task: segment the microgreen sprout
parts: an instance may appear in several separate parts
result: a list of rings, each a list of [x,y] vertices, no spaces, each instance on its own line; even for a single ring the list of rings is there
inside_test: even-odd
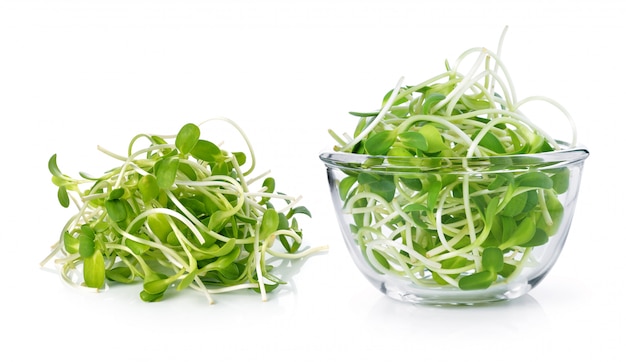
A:
[[[414,86],[403,86],[403,79],[383,97],[382,106],[374,112],[350,112],[359,119],[352,135],[328,131],[336,142],[335,151],[370,156],[363,165],[339,167],[344,174],[337,189],[343,212],[351,216],[351,234],[369,263],[377,272],[401,277],[423,286],[455,288],[466,290],[484,289],[513,277],[533,263],[532,250],[545,244],[557,232],[564,210],[559,196],[568,190],[569,174],[567,168],[555,167],[538,170],[531,166],[507,172],[506,157],[556,151],[576,145],[576,130],[570,114],[553,99],[536,96],[518,100],[508,71],[500,57],[501,38],[498,53],[485,48],[472,48],[462,53],[453,65],[446,62],[446,71]],[[572,140],[559,143],[521,112],[524,105],[536,101],[545,102],[561,111],[571,128]],[[485,160],[492,156],[501,156],[501,169],[482,172],[474,160]],[[460,162],[456,171],[445,171],[445,162]]]
[[[160,301],[168,290],[194,289],[203,293],[212,304],[214,294],[249,289],[260,292],[262,300],[267,300],[267,294],[285,282],[273,271],[275,259],[294,260],[325,250],[326,246],[302,249],[302,232],[297,217],[311,215],[306,206],[298,205],[300,198],[276,191],[276,182],[267,172],[255,178],[249,176],[255,168],[255,155],[248,138],[236,123],[226,118],[217,118],[235,127],[247,145],[247,152],[230,152],[214,143],[201,138],[201,126],[206,122],[185,124],[176,135],[165,136],[141,134],[132,138],[126,155],[120,155],[99,146],[100,151],[122,164],[98,177],[81,173],[78,179],[60,172],[56,154],[49,159],[48,168],[57,187],[58,202],[65,208],[75,205],[77,211],[64,226],[50,254],[41,264],[45,264],[54,258],[64,279],[74,285],[96,291],[106,288],[109,283],[132,283],[141,280],[143,284],[140,296],[144,302]],[[246,171],[242,170],[243,165],[250,165]],[[145,140],[149,145],[139,147]]]

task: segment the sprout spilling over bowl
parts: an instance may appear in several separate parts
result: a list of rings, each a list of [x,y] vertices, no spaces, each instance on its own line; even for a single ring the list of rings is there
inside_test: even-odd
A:
[[[524,295],[544,278],[560,254],[573,217],[584,161],[590,153],[577,144],[575,127],[570,115],[560,104],[546,97],[530,97],[518,101],[508,72],[498,54],[484,48],[472,48],[461,54],[455,64],[446,64],[446,71],[417,85],[405,86],[402,78],[395,88],[385,95],[380,110],[364,113],[351,112],[359,119],[352,135],[329,131],[337,143],[333,150],[319,155],[327,168],[331,194],[345,241],[358,268],[378,289],[392,298],[413,303],[448,304],[470,304],[511,299]],[[547,122],[562,122],[571,128],[572,139],[566,142],[554,139],[522,112],[528,102],[544,102],[560,111],[564,118],[540,120]],[[468,63],[470,69],[464,74],[459,70]]]

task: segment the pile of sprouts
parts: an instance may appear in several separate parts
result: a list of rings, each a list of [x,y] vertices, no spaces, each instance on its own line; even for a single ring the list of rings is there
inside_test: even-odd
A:
[[[212,304],[214,294],[250,289],[260,292],[263,301],[267,300],[267,294],[285,282],[272,272],[274,260],[295,260],[323,250],[326,246],[302,249],[302,231],[298,222],[298,216],[311,216],[307,208],[298,204],[301,198],[277,192],[275,180],[267,172],[252,178],[256,162],[253,149],[243,130],[234,122],[225,118],[215,118],[198,124],[188,123],[176,134],[167,136],[140,134],[131,139],[126,155],[119,155],[99,146],[100,151],[118,161],[120,165],[98,177],[80,173],[80,179],[63,174],[57,165],[57,155],[51,156],[48,166],[53,182],[58,188],[58,200],[63,207],[75,206],[77,211],[62,228],[59,238],[43,265],[54,259],[64,280],[73,285],[95,291],[106,289],[109,283],[134,283],[141,280],[143,287],[139,295],[143,301],[152,302],[162,300],[168,290],[194,289],[204,294]],[[230,152],[215,143],[201,138],[200,127],[208,121],[224,121],[231,125],[241,134],[248,148],[248,156],[243,152]]]

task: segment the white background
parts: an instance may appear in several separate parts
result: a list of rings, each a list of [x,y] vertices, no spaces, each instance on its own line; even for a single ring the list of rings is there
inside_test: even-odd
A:
[[[206,360],[307,361],[344,357],[351,360],[488,361],[619,360],[625,340],[624,221],[622,181],[618,173],[623,166],[624,128],[624,46],[626,3],[620,0],[432,1],[239,1],[136,1],[50,1],[0,0],[0,61],[1,217],[0,361]],[[442,72],[445,58],[452,61],[464,50],[477,45],[495,49],[501,32],[508,25],[503,56],[520,96],[545,95],[560,101],[577,120],[580,141],[592,152],[585,167],[577,211],[566,246],[554,269],[539,286],[518,300],[485,306],[450,308],[407,305],[388,299],[364,280],[350,260],[335,221],[319,152],[333,144],[326,130],[351,131],[355,120],[348,111],[371,111],[402,75],[411,84]],[[281,191],[302,196],[314,218],[304,222],[306,246],[329,245],[330,250],[284,271],[289,284],[273,293],[265,304],[255,292],[216,296],[217,303],[209,306],[203,296],[190,290],[150,305],[139,300],[140,285],[110,288],[106,293],[86,294],[63,284],[53,269],[38,267],[70,213],[59,206],[47,169],[48,157],[57,152],[64,173],[102,172],[112,161],[95,149],[98,144],[123,154],[130,138],[138,133],[174,133],[186,122],[196,122],[221,115],[237,121],[249,134],[259,159],[259,172],[271,169]],[[568,138],[569,130],[563,120],[542,119],[543,125]]]

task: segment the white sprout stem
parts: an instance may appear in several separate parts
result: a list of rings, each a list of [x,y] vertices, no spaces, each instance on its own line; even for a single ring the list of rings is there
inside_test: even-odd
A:
[[[417,252],[411,248],[407,248],[405,245],[394,240],[386,239],[377,239],[365,244],[372,247],[378,245],[382,246],[386,248],[391,247],[396,250],[402,251],[413,257],[421,262],[426,266],[430,268],[441,268],[441,263],[432,260]]]
[[[380,123],[387,113],[395,101],[396,98],[403,82],[404,77],[401,77],[399,81],[398,81],[389,98],[383,107],[373,121],[358,135],[349,143],[341,147],[340,150],[345,151],[350,149],[353,147],[364,138]]]
[[[230,119],[225,117],[214,117],[198,123],[198,127],[206,123],[214,121],[223,121],[231,125],[237,130],[244,140],[249,151],[251,160],[251,164],[248,170],[242,173],[246,176],[253,172],[253,171],[256,166],[256,157],[250,140],[247,135],[244,131],[237,123]]]
[[[211,293],[205,286],[200,277],[196,275],[194,278],[195,285],[194,283],[189,286],[193,289],[198,290],[204,294],[210,304],[214,304],[214,300],[211,295]]]
[[[39,263],[40,267],[42,267],[49,263],[52,258],[56,255],[61,251],[62,251],[62,245],[60,242],[56,242],[51,249],[50,253]]]
[[[264,172],[257,175],[256,176],[249,179],[245,182],[249,185],[253,183],[259,181],[257,180],[263,179],[270,175],[272,171],[268,170]]]
[[[575,147],[578,141],[577,138],[577,128],[573,118],[567,109],[560,104],[556,101],[550,98],[543,96],[531,96],[525,98],[521,100],[515,105],[514,109],[519,109],[523,105],[529,102],[534,101],[541,101],[546,102],[550,104],[555,107],[564,114],[568,121],[572,132],[572,138],[570,142],[570,147]]]
[[[231,286],[216,288],[205,288],[206,291],[210,294],[216,294],[227,293],[235,291],[261,287],[260,286],[260,283],[241,283],[243,284],[239,284]]]
[[[268,197],[278,199],[282,199],[287,200],[291,202],[295,202],[301,199],[301,196],[296,197],[294,196],[282,194],[265,192],[248,192],[244,194],[249,197]]]
[[[516,93],[515,88],[510,75],[505,65],[502,61],[499,55],[488,49],[483,47],[478,47],[469,49],[464,52],[458,57],[456,65],[454,69],[457,69],[462,61],[470,54],[475,52],[486,53],[489,57],[489,58],[494,60],[499,69],[498,70],[502,72],[506,80],[506,84],[508,84],[508,89],[510,93],[513,103],[516,103]]]
[[[235,195],[239,196],[237,199],[237,203],[228,210],[220,210],[228,217],[232,216],[242,209],[245,202],[244,191],[242,187],[232,178],[232,182],[229,182],[218,184],[222,186],[231,186],[236,191]],[[185,213],[185,215],[197,225],[202,225],[202,223],[196,218],[181,204],[170,190],[167,190],[166,193],[171,200],[176,203],[179,208]],[[224,177],[225,180],[229,179],[229,177]],[[216,185],[210,183],[208,185]]]
[[[493,104],[495,105],[496,103],[506,105],[507,108],[513,108],[515,103],[514,98],[510,93],[510,86],[507,86],[502,78],[492,70],[487,69],[474,77],[471,81],[472,85],[482,92],[485,97]],[[489,75],[494,79],[489,83],[492,85],[498,84],[502,93],[501,97],[497,97],[494,93],[486,91],[488,90],[477,81],[483,78],[488,79]],[[463,94],[461,92],[450,104],[455,105]],[[446,115],[448,116],[452,116],[451,109]]]
[[[168,194],[168,198],[179,208],[185,217],[184,219],[178,212],[172,210],[166,213],[171,216],[176,215],[175,217],[186,223],[188,226],[190,225],[196,230],[200,229],[204,232],[217,239],[226,242],[230,239],[210,229],[206,226],[191,213],[169,190],[166,193]],[[170,210],[165,208],[157,208],[148,210],[143,214],[149,213],[152,210],[157,210],[165,213],[164,210]],[[204,239],[199,232],[196,236],[201,244],[204,244]],[[231,217],[237,210],[233,209],[227,213]],[[238,204],[239,208],[242,206]],[[233,213],[232,210],[236,210]]]
[[[431,269],[432,272],[435,272],[441,276],[445,276],[444,275],[448,276],[451,274],[459,274],[473,270],[475,268],[472,264],[457,268],[452,269],[434,268]]]
[[[442,222],[443,206],[445,203],[448,194],[451,187],[449,185],[444,191],[440,193],[441,195],[435,214],[436,225],[436,229],[438,237],[443,246],[448,250],[452,250],[451,246],[447,243],[447,238],[443,230],[444,225]]]
[[[545,193],[543,189],[539,189],[538,192],[539,197],[538,198],[539,204],[542,212],[542,216],[547,225],[551,226],[552,224],[553,226],[553,220],[547,207],[545,197]]]
[[[231,162],[240,181],[238,183],[233,178],[233,182],[237,183],[241,188],[243,192],[247,192],[249,191],[248,184],[247,184],[245,179],[246,173],[243,172],[235,156],[231,154],[229,154],[230,158],[231,158]],[[247,146],[251,149],[251,145]],[[252,149],[250,152],[253,153]]]
[[[495,118],[486,124],[479,132],[475,137],[471,144],[466,153],[466,157],[470,158],[474,156],[474,154],[478,148],[478,145],[489,131],[493,130],[496,125],[501,123],[505,123],[513,121],[512,119],[508,118]]]
[[[455,95],[449,99],[448,107],[446,111],[446,116],[451,116],[454,107],[462,96],[472,87],[476,87],[482,91],[487,98],[491,100],[492,103],[495,102],[494,86],[498,84],[508,108],[513,109],[516,101],[515,91],[508,74],[504,68],[503,71],[505,73],[506,83],[497,73],[497,69],[487,69],[469,79],[470,75],[466,76],[467,83],[462,90],[460,87],[462,85],[457,86],[454,91]],[[488,90],[477,82],[483,78],[489,83],[490,90]],[[496,63],[496,67],[501,64],[498,60]],[[489,75],[493,80],[489,82]],[[490,53],[486,48],[484,51]],[[494,55],[489,55],[488,59],[493,56]]]
[[[349,142],[353,139],[344,133],[344,137],[348,140],[347,142],[339,136],[336,132],[331,129],[328,130],[328,131],[330,135],[338,144],[341,147],[345,146],[348,141]]]
[[[415,250],[413,246],[412,229],[412,223],[407,223],[404,228],[404,234],[403,232],[406,247],[411,250]],[[415,257],[411,256],[411,262],[416,262],[417,260]]]
[[[80,256],[80,254],[76,253],[75,254],[71,254],[61,258],[55,259],[54,263],[60,265],[62,265],[72,263],[79,260]]]
[[[285,213],[297,206],[302,199],[302,196],[296,196],[291,203],[289,203],[282,208],[278,210],[276,210],[280,213]]]
[[[188,264],[184,265],[184,269],[188,272],[192,272],[194,268],[196,268],[195,264],[196,262],[195,258],[192,255],[188,247],[193,245],[191,242],[176,225],[171,219],[167,219],[168,223],[175,235],[178,240],[180,245],[188,260]],[[195,230],[190,230],[196,235],[197,229]],[[201,243],[205,240],[201,239],[199,240]],[[199,232],[197,234],[200,235]]]
[[[320,252],[329,250],[329,245],[320,245],[322,246],[312,247],[297,253],[286,253],[277,251],[272,249],[267,249],[267,253],[275,257],[279,257],[285,259],[301,259]],[[294,236],[291,233],[290,236]]]
[[[149,267],[142,257],[139,256],[134,253],[128,246],[114,243],[108,243],[105,245],[109,248],[113,249],[122,250],[128,253],[134,257],[143,269],[144,274],[148,269],[149,271]],[[131,264],[127,262],[126,258],[121,258],[120,256],[121,261],[122,259],[126,265],[130,267],[133,271],[133,273],[137,273],[136,268],[131,265]]]
[[[469,117],[471,117],[489,114],[499,114],[511,118],[506,118],[506,123],[509,123],[517,127],[521,130],[529,130],[529,132],[534,132],[543,137],[552,145],[557,149],[559,149],[558,143],[548,134],[522,114],[519,112],[501,109],[485,109],[483,110],[469,112],[461,115],[450,117],[450,121],[455,121],[464,120]],[[501,121],[497,122],[494,118],[494,125],[497,123],[504,123],[505,118],[497,118]],[[478,153],[474,156],[481,156]],[[476,148],[477,152],[480,149]],[[469,144],[474,143],[472,142],[468,143]]]
[[[449,252],[456,251],[453,247],[466,235],[468,227],[466,226],[460,230],[454,237],[448,240],[446,244],[441,245],[429,250],[426,254],[427,257],[432,258],[445,252]]]
[[[394,258],[396,263],[402,270],[403,274],[409,277],[414,283],[418,284],[424,284],[415,275],[415,274],[403,260],[402,256],[397,250],[393,248],[385,248],[385,250],[392,254]],[[373,252],[375,244],[374,244],[369,248],[367,250],[369,254],[373,255]],[[383,251],[379,249],[379,253]]]
[[[500,36],[496,53],[498,58],[502,57],[501,56],[505,38],[508,28],[508,26],[505,26]],[[496,74],[498,70],[500,63],[501,62],[497,62],[494,66],[494,74]],[[493,94],[494,83],[490,83],[490,91],[489,93]]]
[[[113,224],[113,228],[125,239],[131,240],[154,248],[160,250],[169,261],[174,265],[179,268],[183,269],[189,269],[189,264],[186,264],[184,260],[172,249],[160,243],[149,240],[144,239],[131,234],[121,228],[115,224]]]
[[[523,252],[522,256],[518,263],[514,264],[521,265],[526,265],[528,261],[531,257],[532,253],[531,253],[533,248],[525,248]],[[509,279],[514,279],[522,272],[522,268],[518,267],[517,267],[513,273],[509,276]]]
[[[385,216],[380,218],[376,223],[372,224],[372,227],[376,228],[380,228],[387,224],[390,221],[399,215],[398,211],[393,210],[389,210],[389,213]]]
[[[69,219],[61,230],[58,240],[54,243],[53,247],[61,247],[63,242],[64,234],[67,231],[69,231],[75,228],[77,221],[81,216],[84,211],[87,207],[86,205],[83,205],[78,213],[74,215]],[[41,262],[41,265],[45,265],[54,255],[55,250],[52,250],[53,254],[49,255],[45,260]]]
[[[89,287],[85,285],[77,283],[70,275],[72,272],[76,272],[72,263],[66,263],[61,266],[61,274],[60,272],[61,277],[68,285],[84,290],[95,293],[101,292],[101,288],[97,288]]]
[[[172,145],[165,144],[161,145],[154,145],[148,148],[142,149],[138,151],[127,157],[121,156],[114,153],[98,145],[98,150],[113,158],[124,161],[124,164],[120,167],[119,171],[119,175],[115,184],[114,188],[119,188],[126,170],[130,163],[132,163],[135,158],[140,155],[155,150],[175,147]]]
[[[435,112],[447,104],[449,104],[445,114],[449,115],[452,113],[452,109],[458,100],[473,83],[472,75],[476,72],[478,68],[483,62],[486,55],[486,50],[483,49],[479,56],[470,70],[468,75],[465,76],[461,82],[457,85],[453,91],[448,94],[445,98],[432,107],[432,111]]]
[[[354,203],[360,199],[367,198],[365,199],[373,200],[381,204],[383,208],[387,209],[391,208],[389,203],[379,195],[371,192],[362,192],[349,199],[345,204],[344,208],[348,213],[352,213],[353,211],[359,209],[354,207]]]
[[[264,278],[261,262],[260,239],[259,240],[260,230],[260,223],[257,223],[253,246],[254,260],[260,292],[262,301],[267,301],[267,294],[264,282],[263,280]]]

